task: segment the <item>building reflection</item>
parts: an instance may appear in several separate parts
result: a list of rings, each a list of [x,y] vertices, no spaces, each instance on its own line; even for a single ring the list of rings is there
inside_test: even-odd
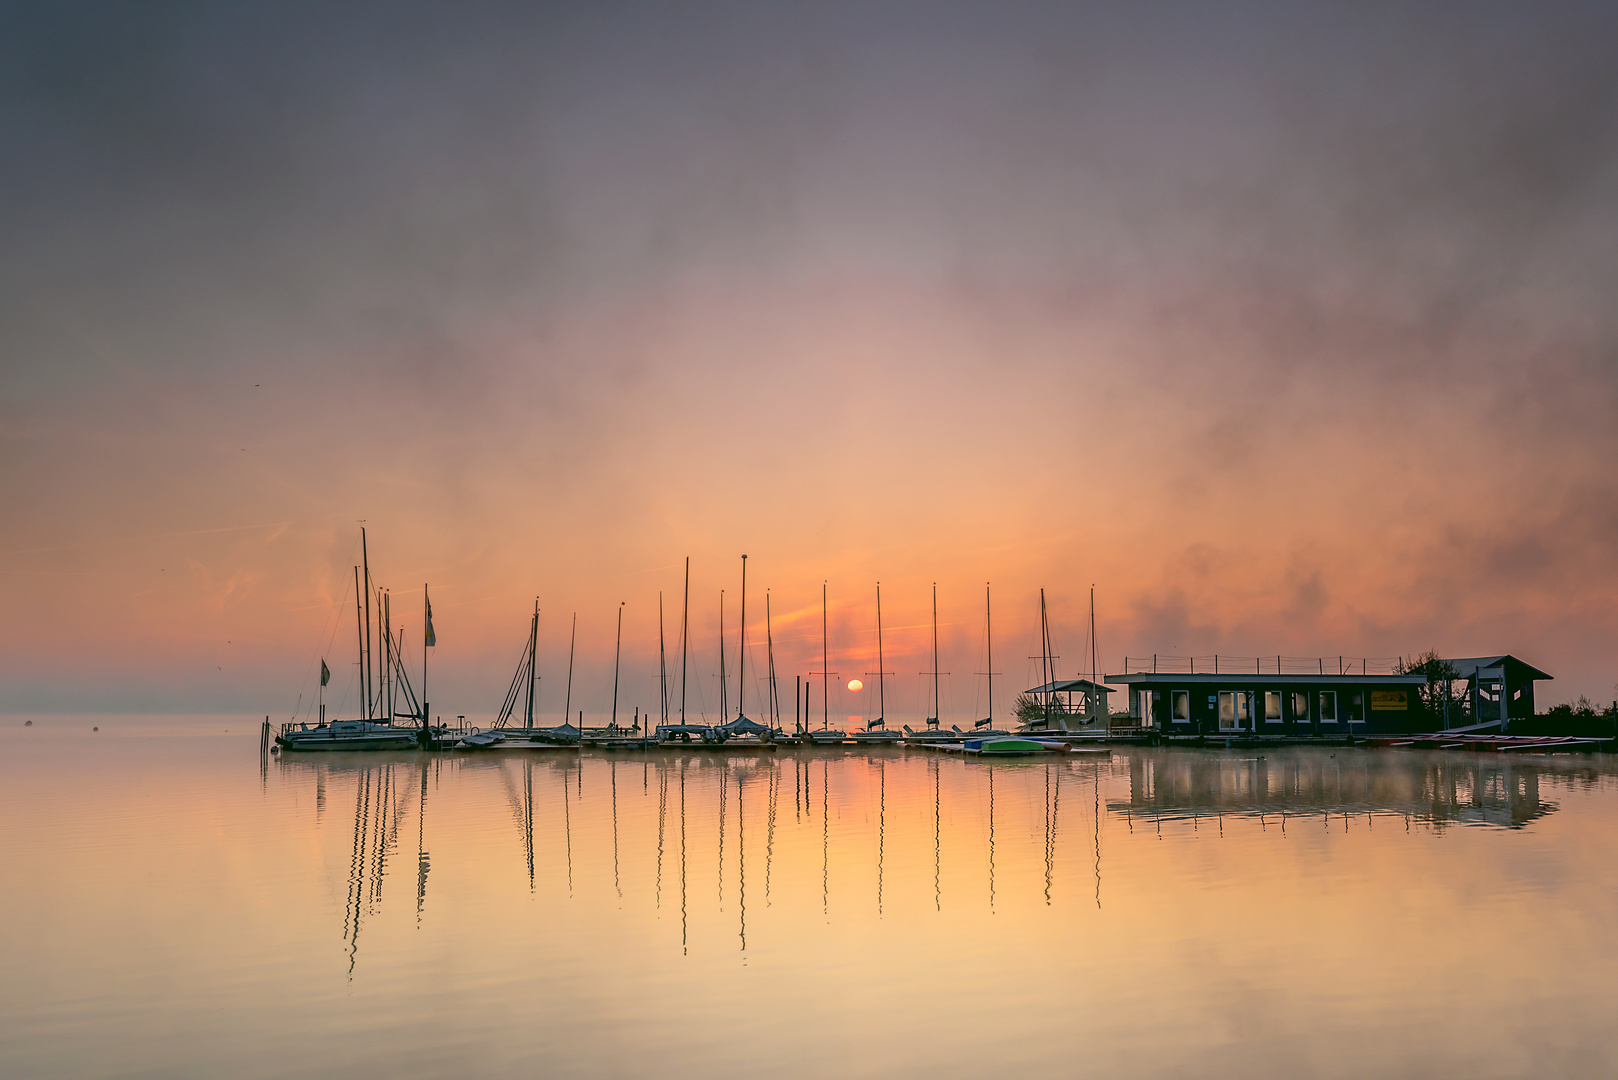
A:
[[[1413,817],[1441,829],[1454,824],[1520,828],[1556,810],[1558,804],[1541,797],[1542,779],[1570,771],[1570,766],[1539,760],[1492,755],[1387,751],[1289,752],[1283,749],[1259,754],[1222,754],[1201,752],[1135,751],[1128,756],[1129,797],[1108,799],[1107,809],[1114,814],[1163,820],[1236,815],[1386,814]]]

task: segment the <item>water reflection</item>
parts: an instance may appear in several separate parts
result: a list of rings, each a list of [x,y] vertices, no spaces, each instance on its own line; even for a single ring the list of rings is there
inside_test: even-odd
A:
[[[750,949],[757,913],[748,909],[749,818],[763,812],[763,912],[780,907],[779,872],[786,862],[788,912],[801,912],[808,868],[817,860],[821,920],[831,925],[834,883],[873,898],[878,921],[893,907],[894,861],[913,867],[930,855],[931,871],[898,878],[905,903],[929,900],[940,916],[951,893],[993,917],[1007,904],[1060,908],[1066,882],[1082,874],[1085,904],[1103,908],[1103,823],[1108,816],[1161,833],[1164,823],[1213,824],[1223,837],[1226,818],[1257,819],[1258,836],[1315,817],[1328,826],[1392,815],[1439,832],[1457,823],[1522,829],[1559,809],[1549,790],[1606,774],[1576,761],[1534,761],[1497,756],[1314,750],[1242,754],[1139,749],[1104,760],[978,762],[900,751],[862,755],[823,751],[750,757],[674,753],[644,755],[640,796],[619,782],[619,770],[637,763],[592,754],[380,757],[282,760],[275,774],[283,782],[312,788],[315,829],[327,820],[330,789],[352,790],[353,817],[346,844],[347,890],[339,921],[351,979],[359,966],[361,935],[382,909],[387,877],[412,814],[417,834],[415,928],[423,928],[434,846],[460,848],[488,818],[458,810],[440,822],[429,821],[429,791],[451,782],[461,801],[481,790],[498,791],[519,843],[501,826],[505,856],[534,901],[594,896],[605,886],[619,908],[664,909],[665,862],[677,842],[680,953],[689,954],[695,933],[727,910],[727,879],[734,859],[735,907],[728,917],[740,952]],[[1077,866],[1062,842],[1075,783],[1090,789],[1087,838]],[[691,903],[689,870],[692,857],[714,868],[711,909]],[[794,816],[782,819],[778,807],[787,768],[793,772]],[[583,783],[586,771],[603,781],[592,795]]]
[[[38,747],[39,727],[0,738],[0,809],[15,826],[0,836],[9,882],[0,938],[11,978],[0,982],[0,1057],[8,1075],[365,1076],[383,1066],[400,1080],[444,1074],[824,1075],[842,1068],[872,1075],[1064,1074],[1074,1062],[1119,1076],[1618,1075],[1605,999],[1618,950],[1611,898],[1618,889],[1618,764],[1611,758],[1330,751],[1245,753],[1129,748],[1108,758],[981,762],[910,750],[612,755],[588,751],[272,759],[266,772],[248,741],[131,739]],[[894,1038],[890,1003],[921,1001],[970,1016],[945,1038]],[[1504,979],[1477,977],[1479,941]],[[787,1024],[714,1023],[765,1011]]]
[[[1440,830],[1453,824],[1520,828],[1557,810],[1557,804],[1541,797],[1541,778],[1548,770],[1568,768],[1532,759],[1483,754],[1357,751],[1289,751],[1282,749],[1259,754],[1135,753],[1128,757],[1129,797],[1109,800],[1108,810],[1131,819],[1148,815],[1156,821],[1237,815],[1280,816],[1319,815],[1344,819],[1368,814],[1408,816]]]

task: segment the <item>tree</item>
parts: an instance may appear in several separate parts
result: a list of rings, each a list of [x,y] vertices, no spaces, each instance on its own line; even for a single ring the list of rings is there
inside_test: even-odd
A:
[[[1400,663],[1398,674],[1421,674],[1427,678],[1426,684],[1417,688],[1418,706],[1431,718],[1444,726],[1456,726],[1455,722],[1465,716],[1467,707],[1464,691],[1457,694],[1455,684],[1460,678],[1458,669],[1434,650],[1428,651]]]
[[[1018,720],[1025,724],[1033,723],[1044,719],[1046,715],[1045,703],[1038,697],[1025,693],[1020,693],[1014,701],[1014,712]]]

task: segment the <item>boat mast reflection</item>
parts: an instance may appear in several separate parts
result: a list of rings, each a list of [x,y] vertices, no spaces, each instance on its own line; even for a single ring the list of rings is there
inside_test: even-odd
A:
[[[941,781],[939,760],[935,757],[930,763],[934,784],[934,843],[935,869],[934,877],[935,895],[935,912],[941,912]]]
[[[885,774],[886,758],[878,758],[879,786],[879,817],[877,863],[877,912],[880,919],[883,912],[883,898],[885,843]]]
[[[427,770],[424,761],[419,771],[418,836],[418,853],[416,903],[416,927],[420,930],[424,909],[427,879],[430,869],[429,854],[424,844],[424,826],[427,791]]]
[[[668,787],[668,775],[666,770],[659,768],[658,832],[656,854],[655,893],[655,909],[661,910],[662,877],[664,853]]]
[[[988,770],[988,899],[991,916],[995,912],[995,816],[994,775],[997,763],[990,763]]]
[[[822,819],[822,858],[823,914],[829,918],[829,761],[822,759],[823,796],[821,813]]]
[[[780,783],[780,769],[777,761],[771,760],[769,767],[769,795],[766,846],[766,861],[765,884],[766,907],[772,906],[771,895],[771,875]]]
[[[682,955],[688,955],[687,860],[686,831],[687,827],[685,789],[685,777],[686,763],[682,758],[679,769],[680,823],[680,866],[681,932]]]
[[[737,779],[737,813],[738,835],[737,839],[739,870],[738,876],[739,890],[739,927],[740,951],[746,952],[746,908],[745,891],[746,887],[745,866],[745,790],[744,777],[739,775]]]
[[[613,843],[613,870],[615,891],[621,901],[622,895],[620,872],[617,792],[616,778],[617,760],[613,759],[610,763],[612,831]]]

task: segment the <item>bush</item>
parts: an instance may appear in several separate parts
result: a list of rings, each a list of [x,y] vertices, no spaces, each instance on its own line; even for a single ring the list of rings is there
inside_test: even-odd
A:
[[[1018,720],[1025,724],[1044,719],[1046,715],[1046,708],[1044,702],[1037,697],[1026,693],[1019,693],[1014,704],[1014,712]]]

